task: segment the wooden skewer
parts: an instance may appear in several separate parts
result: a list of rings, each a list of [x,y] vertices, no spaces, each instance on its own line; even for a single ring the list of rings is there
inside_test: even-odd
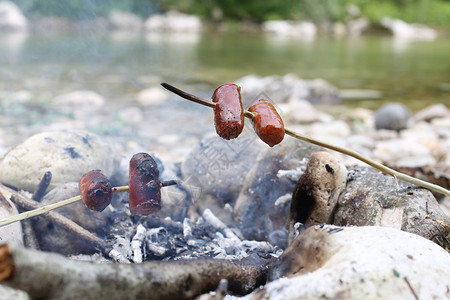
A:
[[[352,150],[327,143],[307,136],[285,128],[285,133],[297,139],[329,149],[342,153],[355,158],[381,171],[394,177],[417,185],[425,188],[445,195],[450,197],[450,191],[440,186],[416,178],[394,170],[386,166],[364,156]],[[162,86],[172,92],[187,100],[213,108],[215,107],[215,103],[190,94],[179,89],[167,83],[161,83]],[[253,119],[254,115],[250,112],[246,110],[244,113],[245,117]]]

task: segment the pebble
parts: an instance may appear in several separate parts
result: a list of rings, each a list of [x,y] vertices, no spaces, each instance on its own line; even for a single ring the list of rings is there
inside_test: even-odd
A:
[[[79,90],[57,96],[51,100],[52,107],[63,113],[68,114],[72,114],[78,119],[85,119],[92,115],[101,108],[105,105],[105,100],[102,96],[97,93],[93,91],[87,90]]]
[[[412,114],[410,110],[404,105],[400,103],[389,103],[384,105],[376,111],[375,116],[375,128],[378,129],[401,130],[407,128],[409,120]]]
[[[155,87],[148,88],[140,91],[137,95],[137,102],[143,106],[155,106],[160,104],[167,100],[169,97],[169,92],[163,88],[159,86],[155,86]]]

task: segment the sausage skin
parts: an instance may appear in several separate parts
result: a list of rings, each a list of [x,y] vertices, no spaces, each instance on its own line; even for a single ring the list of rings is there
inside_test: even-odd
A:
[[[147,215],[159,211],[161,208],[161,194],[160,190],[161,186],[159,179],[159,172],[155,161],[148,153],[137,153],[131,158],[129,168],[129,209],[132,214]]]
[[[233,139],[239,136],[244,127],[244,112],[241,99],[240,87],[235,84],[226,84],[217,88],[214,92],[211,100],[216,103],[214,110],[216,131],[219,136],[227,140]]]
[[[274,107],[269,100],[261,99],[250,107],[248,110],[254,114],[254,118],[252,120],[254,129],[256,133],[260,139],[271,147],[281,142],[284,138],[285,133],[283,121]]]
[[[111,203],[112,195],[112,187],[107,177],[100,172],[100,170],[93,170],[84,174],[81,178],[79,182],[79,189],[82,200],[87,207],[92,210],[98,211],[102,211]]]

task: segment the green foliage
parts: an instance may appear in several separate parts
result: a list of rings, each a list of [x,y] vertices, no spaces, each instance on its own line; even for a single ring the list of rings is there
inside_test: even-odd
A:
[[[143,17],[147,17],[151,13],[173,9],[183,12],[198,15],[205,19],[215,19],[219,14],[222,21],[250,21],[259,22],[277,19],[291,19],[295,20],[304,19],[319,23],[326,23],[345,20],[346,14],[346,6],[350,3],[359,7],[363,15],[368,17],[372,22],[376,23],[384,16],[388,16],[402,19],[408,22],[420,22],[428,24],[450,27],[450,0],[313,0],[267,0],[263,1],[253,0],[206,0],[202,1],[190,0],[69,0],[62,1],[41,0],[17,0],[15,1],[27,15],[45,16],[50,15],[67,17],[73,19],[86,19],[101,16],[106,16],[112,8],[133,12]]]

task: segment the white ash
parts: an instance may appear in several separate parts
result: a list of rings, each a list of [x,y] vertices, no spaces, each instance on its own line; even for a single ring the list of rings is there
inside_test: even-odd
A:
[[[173,221],[169,219],[165,219],[161,221],[161,226],[157,226],[152,228],[146,228],[143,224],[139,224],[133,233],[129,234],[128,238],[121,237],[117,237],[112,249],[109,253],[109,257],[115,261],[121,263],[139,263],[146,260],[173,260],[203,258],[213,258],[231,260],[240,260],[255,252],[261,255],[268,255],[276,257],[281,256],[282,250],[266,241],[252,241],[243,239],[238,229],[231,228],[224,223],[207,208],[200,217],[194,222],[187,218],[180,222]],[[171,222],[172,228],[163,227],[163,222]]]
[[[142,244],[147,230],[146,229],[143,225],[139,224],[136,229],[136,233],[132,239],[131,244],[131,248],[133,255],[133,261],[136,263],[140,263],[142,262],[145,255],[145,253],[143,254],[142,248]]]
[[[283,205],[291,201],[292,199],[292,193],[287,193],[287,194],[280,196],[274,203],[275,206],[282,205]]]

